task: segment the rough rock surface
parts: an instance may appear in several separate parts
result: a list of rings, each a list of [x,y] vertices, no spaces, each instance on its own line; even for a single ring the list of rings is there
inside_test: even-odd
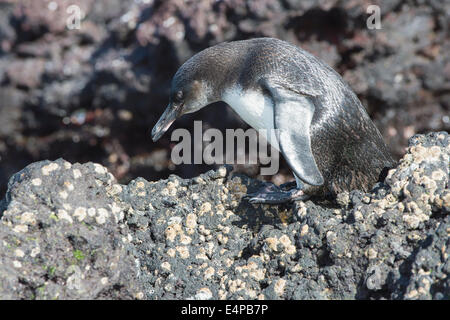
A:
[[[261,183],[231,171],[227,166],[191,179],[181,179],[173,174],[166,180],[151,182],[138,178],[125,185],[120,184],[99,164],[71,164],[62,159],[31,164],[10,179],[7,195],[0,205],[0,298],[53,299],[77,298],[210,299],[450,299],[450,215],[449,167],[450,155],[450,138],[446,131],[411,137],[409,149],[396,168],[391,170],[384,183],[378,183],[370,193],[354,192],[340,194],[335,204],[316,199],[284,206],[251,205],[240,198]]]
[[[4,299],[55,299],[134,298],[142,295],[137,277],[139,271],[134,258],[129,252],[130,233],[124,219],[124,213],[108,194],[114,191],[114,178],[105,168],[97,164],[73,165],[61,159],[53,162],[45,161],[31,164],[11,178],[6,199],[6,210],[2,214],[0,230],[0,297]]]

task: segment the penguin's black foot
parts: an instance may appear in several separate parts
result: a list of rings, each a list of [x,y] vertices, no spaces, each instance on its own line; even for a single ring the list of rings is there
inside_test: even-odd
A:
[[[301,189],[293,188],[287,191],[271,183],[266,183],[264,187],[254,193],[248,194],[244,196],[250,203],[259,204],[281,204],[297,200],[305,200],[309,198]],[[289,183],[282,186],[283,188],[293,186]]]
[[[296,181],[291,181],[280,185],[279,188],[283,190],[289,190],[295,188],[297,188],[297,184]]]

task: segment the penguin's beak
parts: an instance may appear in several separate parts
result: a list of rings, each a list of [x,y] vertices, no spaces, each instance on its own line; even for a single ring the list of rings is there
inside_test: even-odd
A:
[[[154,142],[158,140],[170,127],[173,122],[177,119],[179,111],[181,108],[175,106],[171,104],[169,104],[164,112],[156,124],[153,128],[151,133],[152,137],[152,139]]]

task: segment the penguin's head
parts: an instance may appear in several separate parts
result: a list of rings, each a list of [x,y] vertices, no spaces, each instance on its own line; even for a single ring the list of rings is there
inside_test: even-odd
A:
[[[199,110],[208,105],[219,100],[217,93],[219,91],[214,86],[215,81],[212,77],[210,65],[206,61],[202,61],[202,55],[197,54],[182,65],[176,73],[172,81],[170,92],[169,103],[166,109],[152,130],[152,140],[157,141],[169,128],[175,120],[185,114],[192,113]]]

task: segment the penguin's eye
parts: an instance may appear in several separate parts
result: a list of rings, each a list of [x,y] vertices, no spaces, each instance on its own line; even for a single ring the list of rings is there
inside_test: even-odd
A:
[[[180,89],[180,91],[177,91],[175,95],[175,99],[177,102],[181,102],[183,99],[183,93]]]

